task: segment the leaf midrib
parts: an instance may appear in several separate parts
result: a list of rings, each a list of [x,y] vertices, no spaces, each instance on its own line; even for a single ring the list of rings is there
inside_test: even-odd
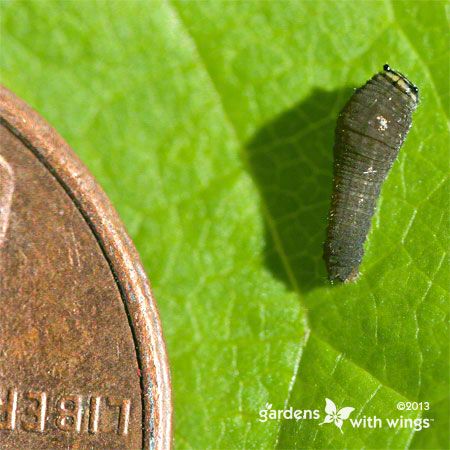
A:
[[[236,128],[226,107],[219,89],[204,59],[201,54],[197,43],[194,37],[189,31],[188,27],[172,0],[167,0],[167,3],[173,12],[186,35],[190,41],[200,64],[203,68],[211,84],[212,90],[217,99],[227,124],[238,145],[242,150],[244,158],[248,160],[247,155],[243,150],[243,146],[241,140],[238,135]],[[289,280],[294,290],[302,301],[304,297],[299,288],[285,252],[277,229],[263,198],[261,198],[262,208],[263,213],[268,224],[278,252],[281,258]],[[303,351],[307,344],[311,329],[308,322],[306,311],[303,311],[304,325],[304,333],[299,343],[299,347],[293,372],[284,404],[288,404],[292,393],[300,364]],[[279,438],[279,434],[281,429],[281,421],[279,423],[275,441],[275,445]]]

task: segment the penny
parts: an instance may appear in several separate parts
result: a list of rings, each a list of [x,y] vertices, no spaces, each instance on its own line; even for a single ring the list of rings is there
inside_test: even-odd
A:
[[[172,413],[170,379],[165,347],[156,305],[139,258],[117,215],[99,186],[63,140],[44,120],[6,89],[0,88],[0,449],[165,449],[171,446]]]

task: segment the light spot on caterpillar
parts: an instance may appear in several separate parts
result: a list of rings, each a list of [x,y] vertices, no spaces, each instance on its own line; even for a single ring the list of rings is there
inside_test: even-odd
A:
[[[377,172],[371,165],[367,170],[367,171],[362,172],[365,174],[373,174]]]
[[[385,131],[388,127],[388,122],[386,118],[381,115],[377,116],[377,118],[379,123],[378,130],[383,131]]]

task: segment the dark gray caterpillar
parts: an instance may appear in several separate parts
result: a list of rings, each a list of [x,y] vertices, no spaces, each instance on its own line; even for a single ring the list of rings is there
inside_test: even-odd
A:
[[[333,191],[330,210],[327,237],[324,247],[324,256],[330,281],[353,281],[359,276],[358,270],[364,253],[363,246],[369,230],[382,184],[388,173],[411,126],[412,114],[418,103],[418,89],[404,76],[385,65],[384,71],[377,74],[363,86],[356,90],[339,115],[335,134]]]

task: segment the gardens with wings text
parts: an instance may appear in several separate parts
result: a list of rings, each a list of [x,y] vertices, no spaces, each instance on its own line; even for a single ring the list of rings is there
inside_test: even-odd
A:
[[[408,411],[409,417],[405,417],[401,414],[397,417],[378,417],[375,415],[368,416],[360,413],[354,417],[350,417],[356,408],[349,406],[338,407],[331,399],[325,398],[325,407],[323,413],[318,409],[293,409],[293,407],[286,409],[273,409],[271,404],[267,403],[264,408],[259,411],[259,422],[266,422],[269,420],[291,420],[302,421],[306,420],[321,421],[318,425],[335,425],[343,434],[343,424],[348,423],[347,427],[366,429],[382,428],[384,427],[394,429],[413,429],[417,432],[431,427],[433,418],[421,417],[420,409],[428,410],[430,406],[423,408],[413,408],[401,407],[407,404],[401,401],[397,405],[397,411]],[[430,404],[424,403],[425,406]]]

